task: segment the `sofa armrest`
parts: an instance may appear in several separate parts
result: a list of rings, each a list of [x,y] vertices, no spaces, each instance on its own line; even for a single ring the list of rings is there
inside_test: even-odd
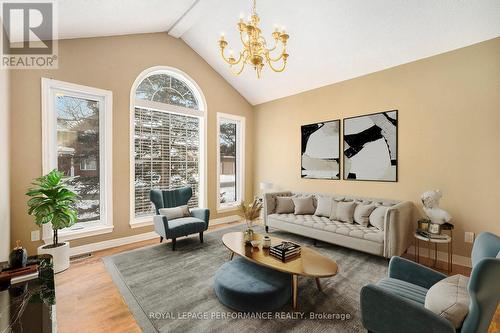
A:
[[[276,208],[276,197],[280,196],[283,197],[288,196],[292,196],[292,192],[288,191],[284,191],[280,192],[273,192],[265,193],[264,196],[264,202],[263,206],[264,212],[263,217],[264,215],[264,223],[267,227],[267,216],[274,213],[274,212]]]
[[[210,213],[209,209],[203,208],[197,208],[195,209],[191,209],[190,212],[192,217],[195,217],[205,221],[206,223],[206,228],[208,228],[209,222]]]
[[[393,256],[399,256],[406,252],[411,242],[411,231],[413,230],[412,215],[414,206],[412,202],[408,201],[404,201],[393,206],[388,209],[384,224],[384,257],[389,258]]]
[[[388,273],[389,277],[408,282],[422,287],[428,289],[435,284],[446,277],[446,275],[414,262],[404,258],[398,257],[392,257],[389,264]]]
[[[154,230],[161,236],[165,238],[169,238],[167,237],[168,227],[168,221],[166,216],[162,215],[155,215],[153,218],[154,226]]]
[[[373,284],[368,284],[362,288],[360,294],[361,318],[363,326],[370,332],[385,333],[419,333],[424,332],[455,333],[455,329],[449,321],[427,309],[422,305],[416,302],[408,300]]]

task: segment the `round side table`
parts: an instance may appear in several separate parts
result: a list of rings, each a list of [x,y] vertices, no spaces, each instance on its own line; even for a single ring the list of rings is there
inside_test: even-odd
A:
[[[426,242],[428,250],[428,258],[431,259],[431,251],[432,243],[434,243],[434,263],[433,267],[436,268],[437,258],[437,244],[447,244],[448,256],[448,273],[452,272],[452,235],[442,235],[447,237],[445,238],[431,238],[423,236],[415,232],[414,236],[416,240],[416,262],[419,263],[420,257],[420,241]]]

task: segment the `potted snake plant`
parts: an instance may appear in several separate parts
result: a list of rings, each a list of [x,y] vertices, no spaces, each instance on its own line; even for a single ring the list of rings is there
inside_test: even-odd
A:
[[[38,254],[52,254],[55,274],[69,268],[69,242],[60,242],[58,236],[58,231],[71,226],[75,224],[77,220],[77,213],[75,205],[78,198],[77,194],[70,190],[67,182],[69,178],[64,176],[62,172],[53,169],[50,173],[41,177],[35,179],[32,183],[33,187],[28,190],[26,194],[31,199],[27,202],[28,210],[28,214],[34,216],[36,224],[41,228],[44,224],[51,223],[53,232],[52,243],[43,245],[38,248]]]

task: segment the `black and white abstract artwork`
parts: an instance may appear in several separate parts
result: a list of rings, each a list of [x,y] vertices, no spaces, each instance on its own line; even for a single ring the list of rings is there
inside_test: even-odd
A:
[[[359,180],[382,181],[397,182],[397,131],[398,115],[397,110],[390,111],[349,118],[344,119],[344,148],[344,179],[349,180]]]
[[[340,120],[335,120],[331,121],[305,125],[301,126],[301,177],[312,179],[340,179]]]

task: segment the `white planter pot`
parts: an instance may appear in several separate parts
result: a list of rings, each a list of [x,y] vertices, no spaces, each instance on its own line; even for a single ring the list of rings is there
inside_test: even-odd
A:
[[[51,244],[46,244],[38,247],[37,252],[39,254],[48,254],[52,255],[53,259],[54,271],[56,273],[66,270],[70,265],[70,249],[69,242],[64,242],[60,246],[53,248],[45,248]]]

